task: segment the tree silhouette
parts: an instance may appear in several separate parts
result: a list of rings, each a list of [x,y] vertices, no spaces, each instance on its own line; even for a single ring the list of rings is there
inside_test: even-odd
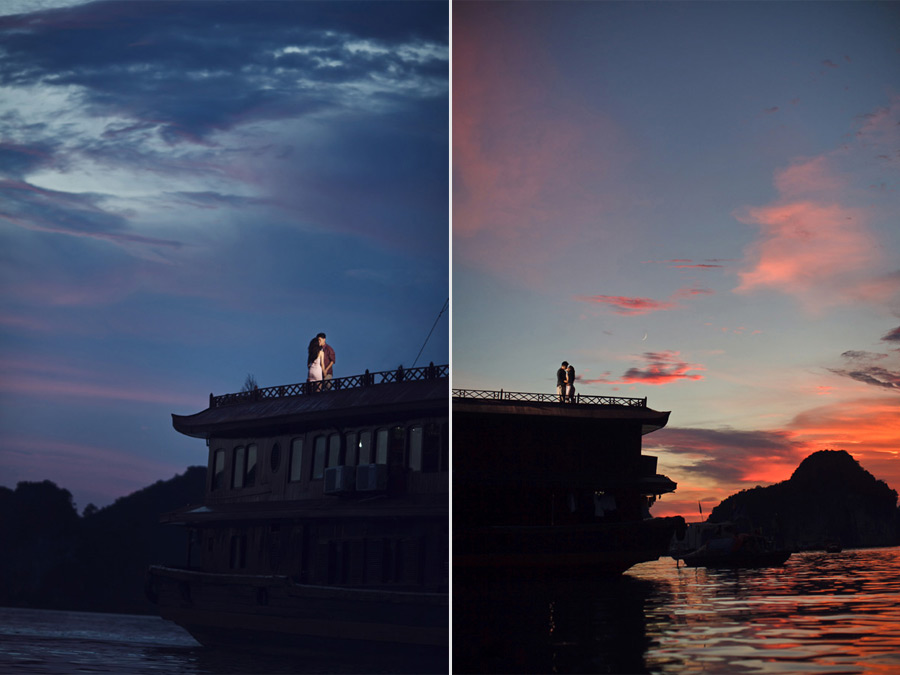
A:
[[[241,390],[243,392],[248,392],[256,390],[259,388],[256,380],[253,374],[248,374]]]

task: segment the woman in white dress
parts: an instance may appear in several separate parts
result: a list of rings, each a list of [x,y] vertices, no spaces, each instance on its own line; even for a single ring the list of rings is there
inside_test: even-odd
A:
[[[321,339],[316,337],[310,341],[308,349],[308,382],[319,382],[323,380],[324,368],[324,351]],[[312,389],[318,391],[319,384]]]

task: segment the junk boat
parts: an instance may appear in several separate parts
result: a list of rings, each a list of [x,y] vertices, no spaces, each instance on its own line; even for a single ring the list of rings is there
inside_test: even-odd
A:
[[[190,416],[173,415],[173,426],[179,433],[205,440],[208,450],[208,481],[204,502],[163,515],[162,522],[180,525],[188,529],[187,564],[183,567],[152,566],[148,575],[148,594],[158,605],[161,616],[185,628],[200,644],[276,651],[283,649],[343,650],[342,654],[422,654],[442,673],[448,667],[449,493],[448,366],[428,366],[260,389],[210,398],[208,409]]]
[[[583,571],[592,574],[619,574],[638,563],[654,560],[667,553],[672,534],[685,528],[683,517],[651,518],[649,508],[659,496],[675,491],[676,483],[657,472],[657,458],[641,454],[642,436],[666,426],[670,413],[647,408],[647,399],[576,395],[575,402],[561,402],[557,396],[531,393],[454,389],[452,400],[453,430],[453,570],[537,570],[553,574]]]

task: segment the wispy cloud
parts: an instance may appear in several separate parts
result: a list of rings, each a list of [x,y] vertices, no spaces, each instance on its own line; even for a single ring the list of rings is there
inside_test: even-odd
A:
[[[664,351],[660,352],[645,352],[641,357],[645,363],[641,366],[629,368],[619,379],[612,379],[607,376],[599,378],[578,378],[583,384],[606,384],[610,385],[627,384],[662,385],[684,380],[701,380],[704,376],[694,371],[706,370],[702,365],[690,363],[681,359],[679,351]]]
[[[190,408],[204,403],[195,396],[185,395],[181,390],[163,383],[153,386],[144,379],[138,384],[113,378],[104,373],[72,366],[62,361],[54,362],[31,360],[7,360],[0,361],[0,393],[18,397],[28,396],[43,400],[74,399],[83,402],[92,400],[149,403]]]
[[[895,98],[891,105],[859,119],[859,128],[851,141],[838,149],[815,157],[799,159],[774,174],[774,183],[780,197],[766,206],[738,208],[734,215],[741,222],[759,227],[759,237],[748,247],[737,293],[749,293],[761,290],[774,290],[796,297],[807,310],[815,312],[836,305],[861,302],[884,306],[900,292],[900,279],[884,268],[888,261],[873,223],[883,216],[869,198],[860,200],[860,192],[869,189],[859,181],[868,172],[857,169],[860,163],[870,167],[870,157],[895,147],[900,138],[900,98]]]
[[[729,262],[734,262],[736,259],[706,259],[701,262],[688,259],[672,259],[670,260],[652,260],[644,261],[644,264],[663,264],[672,269],[688,269],[705,270],[722,269],[726,266],[722,263]]]
[[[698,288],[685,288],[675,292],[666,300],[655,300],[651,298],[603,295],[581,296],[575,296],[575,300],[601,306],[608,307],[616,314],[627,316],[642,315],[654,312],[671,310],[681,307],[679,301],[702,295],[711,295],[714,291]]]
[[[846,367],[829,369],[835,374],[850,378],[856,381],[888,390],[900,391],[900,362],[894,368],[894,363],[898,359],[887,354],[869,352],[865,351],[846,351],[841,355],[847,363]]]
[[[649,298],[599,295],[591,296],[575,296],[576,300],[609,307],[614,313],[627,316],[647,314],[653,312],[673,309],[678,304],[672,301],[660,301]]]
[[[881,338],[882,340],[892,342],[900,342],[900,325],[898,327],[890,331]]]

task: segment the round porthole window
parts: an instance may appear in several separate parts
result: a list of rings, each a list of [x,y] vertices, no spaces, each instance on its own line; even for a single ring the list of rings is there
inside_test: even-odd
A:
[[[271,448],[270,459],[270,467],[272,472],[275,473],[278,471],[280,464],[281,458],[281,454],[280,447],[277,443]]]

